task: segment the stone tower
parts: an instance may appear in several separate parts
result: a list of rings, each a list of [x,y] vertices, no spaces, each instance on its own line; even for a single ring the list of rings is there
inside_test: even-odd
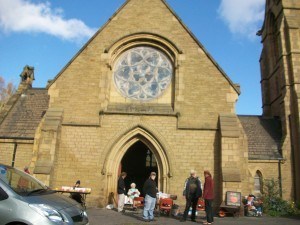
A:
[[[300,128],[299,124],[300,92],[300,6],[300,1],[296,0],[266,0],[265,20],[262,29],[258,34],[261,35],[263,47],[260,60],[261,72],[261,81],[263,109],[263,116],[268,117],[280,117],[282,125],[282,145],[281,147],[283,158],[281,165],[283,173],[282,180],[286,187],[292,187],[292,190],[283,190],[282,196],[287,199],[291,198],[300,201]]]

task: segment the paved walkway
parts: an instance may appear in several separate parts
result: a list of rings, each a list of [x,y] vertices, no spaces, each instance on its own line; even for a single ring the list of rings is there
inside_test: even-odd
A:
[[[198,223],[191,222],[189,219],[185,222],[180,222],[179,218],[170,217],[164,216],[155,217],[155,221],[151,222],[143,222],[141,219],[141,211],[127,211],[124,213],[119,213],[114,210],[101,209],[95,208],[89,208],[87,211],[90,221],[90,225],[142,225],[146,224],[157,225],[183,225],[202,224],[203,220],[203,215],[201,215],[196,219]],[[215,217],[214,220],[215,220],[214,225],[268,225],[266,224],[275,225],[300,225],[300,218],[282,218],[263,216],[261,217],[229,217],[221,218]]]

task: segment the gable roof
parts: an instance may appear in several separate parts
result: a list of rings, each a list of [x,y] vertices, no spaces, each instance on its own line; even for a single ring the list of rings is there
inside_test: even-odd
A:
[[[35,132],[44,114],[48,108],[49,101],[49,97],[46,89],[35,88],[33,89],[29,89],[23,92],[23,94],[18,94],[15,96],[17,98],[14,104],[10,110],[2,121],[0,125],[0,139],[10,139],[14,138],[23,139],[34,139]]]
[[[216,67],[233,88],[239,96],[240,92],[240,89],[238,85],[234,84],[228,76],[213,58],[208,52],[205,48],[196,37],[182,21],[181,19],[168,4],[165,0],[158,0],[162,2],[171,13],[179,22],[181,25],[187,32],[197,44],[203,51],[210,60]],[[112,20],[116,17],[119,13],[129,2],[134,0],[127,0],[109,19],[89,40],[87,42],[77,53],[62,69],[48,85],[47,88],[49,88],[75,59],[84,51],[87,47],[99,33],[101,33],[110,22]],[[141,0],[137,0],[141,2],[143,1]]]
[[[248,139],[248,152],[250,160],[263,160],[282,159],[281,151],[281,147],[282,143],[281,142],[282,138],[281,125],[280,120],[276,118],[265,118],[261,116],[243,116],[239,115],[238,117],[243,127]]]

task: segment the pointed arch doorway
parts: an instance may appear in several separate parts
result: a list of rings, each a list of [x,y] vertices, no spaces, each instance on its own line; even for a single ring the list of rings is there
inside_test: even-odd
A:
[[[148,179],[151,172],[155,172],[158,176],[158,163],[154,154],[147,145],[145,145],[142,141],[138,141],[132,145],[127,151],[123,157],[121,161],[120,168],[119,172],[123,171],[127,173],[127,177],[125,179],[126,191],[130,188],[130,183],[135,183],[142,196],[143,196],[142,190],[144,182]],[[157,184],[159,179],[157,175],[156,180]]]
[[[138,149],[142,149],[141,153],[142,152],[146,153],[146,148],[154,155],[157,167],[157,182],[158,190],[163,192],[168,193],[170,188],[169,183],[172,173],[171,164],[169,160],[168,151],[169,147],[162,137],[149,127],[142,125],[132,125],[131,127],[127,128],[122,131],[113,139],[111,139],[105,154],[106,155],[101,173],[106,176],[106,180],[107,188],[105,192],[104,196],[108,196],[112,193],[116,193],[117,189],[117,181],[120,173],[122,169],[121,166],[122,161],[124,157],[125,164],[129,164],[131,161],[126,162],[126,158],[130,156],[130,151],[134,152]],[[138,148],[139,145],[142,148]],[[136,168],[142,168],[141,166]],[[137,177],[137,174],[133,175]]]

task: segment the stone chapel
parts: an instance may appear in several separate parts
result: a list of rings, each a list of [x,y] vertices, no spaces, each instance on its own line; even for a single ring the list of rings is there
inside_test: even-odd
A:
[[[203,182],[203,170],[211,171],[215,181],[216,205],[221,203],[227,191],[238,191],[244,195],[261,193],[263,179],[273,179],[278,180],[281,195],[286,199],[300,200],[300,130],[299,123],[300,91],[300,2],[296,0],[267,0],[264,25],[258,33],[261,37],[263,48],[260,60],[263,115],[236,115],[235,107],[240,91],[239,85],[235,84],[183,22],[164,0],[127,0],[115,14],[93,36],[45,88],[31,88],[34,81],[34,68],[27,65],[21,75],[21,81],[17,91],[0,112],[0,163],[11,165],[21,169],[27,164],[36,177],[51,187],[72,186],[76,180],[81,180],[82,186],[91,188],[92,192],[87,198],[87,205],[105,207],[111,192],[116,193],[117,180],[121,171],[126,171],[128,175],[125,180],[128,188],[131,182],[135,182],[139,191],[152,170],[158,174],[156,182],[160,191],[178,196],[177,203],[184,204],[185,200],[182,196],[183,184],[191,169],[195,169]]]

